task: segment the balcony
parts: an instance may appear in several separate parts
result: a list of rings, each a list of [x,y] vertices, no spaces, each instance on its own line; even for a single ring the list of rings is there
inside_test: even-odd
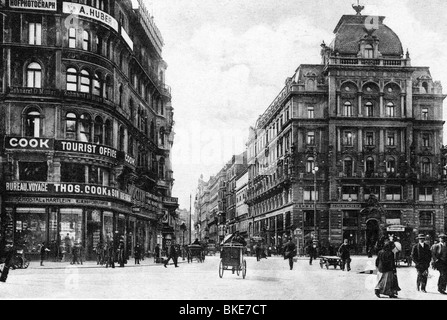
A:
[[[328,65],[341,65],[364,66],[374,66],[397,67],[410,67],[411,65],[410,60],[404,59],[400,59],[380,58],[376,59],[358,58],[354,57],[350,58],[330,57]]]

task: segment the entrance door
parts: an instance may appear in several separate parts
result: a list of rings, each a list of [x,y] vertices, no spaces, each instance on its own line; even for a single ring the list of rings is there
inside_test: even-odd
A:
[[[98,210],[87,210],[87,228],[86,251],[87,255],[86,259],[91,260],[96,260],[96,253],[95,249],[98,244],[101,240],[100,238],[101,234],[101,212]]]
[[[366,226],[366,250],[369,256],[372,253],[379,239],[379,222],[375,219],[371,219],[367,221]]]

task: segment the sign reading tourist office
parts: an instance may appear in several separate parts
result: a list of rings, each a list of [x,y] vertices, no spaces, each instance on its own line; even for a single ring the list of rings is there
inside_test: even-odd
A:
[[[79,153],[84,154],[93,154],[110,158],[116,160],[123,161],[130,165],[135,166],[135,158],[125,153],[109,147],[97,144],[93,144],[84,142],[64,140],[57,140],[46,138],[12,137],[8,136],[5,139],[5,149],[28,150],[50,150]]]
[[[55,0],[9,0],[9,6],[10,8],[19,9],[36,10],[55,11],[57,10],[57,1]]]

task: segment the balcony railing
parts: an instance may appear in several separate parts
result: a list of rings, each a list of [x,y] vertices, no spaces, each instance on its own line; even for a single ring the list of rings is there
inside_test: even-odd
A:
[[[410,61],[411,60],[403,59],[377,58],[378,59],[356,58],[345,58],[331,57],[329,61],[329,65],[357,65],[361,66],[368,65],[377,66],[398,67],[402,67],[411,66]]]

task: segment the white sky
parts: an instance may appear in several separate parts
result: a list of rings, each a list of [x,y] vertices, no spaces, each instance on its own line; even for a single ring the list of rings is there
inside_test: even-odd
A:
[[[292,75],[300,64],[320,63],[320,45],[324,39],[327,45],[332,41],[334,28],[343,14],[356,14],[351,6],[357,0],[315,0],[146,0],[148,11],[152,13],[165,41],[163,56],[168,65],[166,83],[172,87],[172,103],[174,108],[175,136],[172,158],[175,182],[172,196],[179,197],[180,208],[190,209],[189,194],[194,196],[199,177],[202,173],[205,180],[218,172],[233,155],[244,151],[249,128],[266,109],[284,86],[285,79]],[[361,0],[361,4],[367,6],[363,14],[386,16],[385,23],[399,36],[405,51],[409,50],[413,66],[429,66],[433,79],[441,81],[447,93],[447,0]]]

